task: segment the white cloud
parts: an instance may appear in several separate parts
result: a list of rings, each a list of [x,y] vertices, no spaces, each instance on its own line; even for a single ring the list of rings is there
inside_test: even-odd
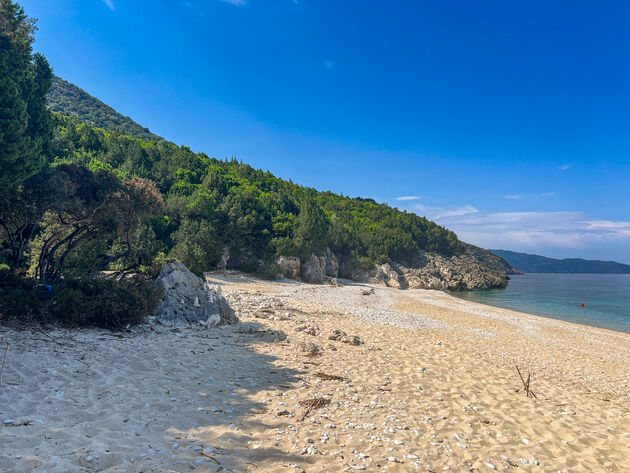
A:
[[[630,229],[630,222],[621,221],[599,220],[592,220],[584,222],[589,230],[619,230]]]
[[[546,197],[550,197],[555,195],[555,192],[541,192],[543,193],[535,194],[509,194],[502,196],[506,199],[511,200],[517,200],[527,198]]]
[[[571,250],[581,249],[588,250],[597,249],[604,254],[609,245],[630,245],[630,222],[595,219],[583,212],[560,211],[502,212],[494,212],[479,210],[470,205],[454,209],[428,206],[417,204],[412,207],[414,211],[454,231],[460,239],[487,248],[501,248],[535,252],[542,249]]]
[[[559,169],[563,171],[570,169],[573,166],[569,164],[565,164],[560,166],[559,165]]]
[[[113,1],[114,0],[103,0],[103,1],[108,8],[113,11],[115,11],[116,10],[115,5]]]
[[[247,4],[247,0],[220,0],[221,2],[230,4],[236,6],[244,6]]]
[[[458,217],[465,216],[478,213],[479,211],[478,209],[470,205],[466,205],[466,206],[459,208],[445,211],[437,216],[442,219],[447,219],[453,217]]]
[[[412,196],[400,196],[395,198],[395,200],[400,201],[407,201],[418,200],[422,197],[418,196],[410,195]]]

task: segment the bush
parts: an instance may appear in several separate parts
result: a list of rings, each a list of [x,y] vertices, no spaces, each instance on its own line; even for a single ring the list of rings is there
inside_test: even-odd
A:
[[[46,302],[39,299],[32,288],[38,283],[33,279],[20,276],[5,270],[0,270],[0,324],[15,323],[22,327],[35,322],[42,322],[45,317],[45,312]]]
[[[146,317],[154,312],[161,297],[161,290],[148,278],[140,276],[118,280],[112,279],[81,279],[65,280],[55,288],[54,300],[49,309],[53,320],[68,326],[97,327],[112,329],[120,329],[130,325],[136,325],[145,321]]]

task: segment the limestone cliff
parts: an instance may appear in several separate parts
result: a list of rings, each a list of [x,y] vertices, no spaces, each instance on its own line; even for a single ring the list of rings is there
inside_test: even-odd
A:
[[[282,257],[277,260],[284,277],[311,283],[333,283],[339,277],[361,282],[370,282],[403,289],[414,288],[449,290],[481,290],[506,287],[509,279],[509,274],[517,274],[518,271],[501,258],[487,251],[472,245],[466,245],[465,252],[452,256],[447,256],[421,251],[413,261],[403,264],[392,261],[366,269],[359,266],[347,259],[341,258],[328,250],[321,256],[312,255],[307,261],[301,261],[296,257]]]

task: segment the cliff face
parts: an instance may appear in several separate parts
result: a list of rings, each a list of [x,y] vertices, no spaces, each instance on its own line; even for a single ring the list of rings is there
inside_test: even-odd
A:
[[[413,264],[406,266],[391,262],[376,267],[353,275],[352,280],[376,283],[382,283],[389,287],[395,287],[403,289],[409,288],[414,289],[418,288],[460,291],[461,290],[481,290],[506,287],[509,279],[505,271],[498,268],[493,268],[477,258],[474,254],[467,252],[463,254],[449,257],[422,252]]]
[[[360,282],[383,284],[387,286],[404,289],[411,288],[433,289],[458,291],[463,290],[481,290],[506,287],[509,279],[508,274],[515,274],[516,270],[501,258],[498,258],[486,251],[468,244],[464,253],[449,257],[421,251],[412,263],[404,265],[392,261],[366,269],[361,268],[338,257],[328,250],[324,256],[311,256],[308,261],[300,262],[298,258],[280,258],[278,262],[285,277],[312,283],[329,283],[340,277]]]

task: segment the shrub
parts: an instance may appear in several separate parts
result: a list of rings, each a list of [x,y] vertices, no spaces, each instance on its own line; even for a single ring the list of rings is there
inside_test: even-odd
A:
[[[136,325],[143,322],[156,308],[161,296],[161,290],[148,278],[141,276],[125,277],[119,280],[113,279],[78,279],[66,280],[55,288],[54,300],[50,307],[50,311],[54,320],[68,326],[97,327],[113,329],[120,329],[130,325]]]
[[[11,322],[23,327],[34,322],[41,322],[45,317],[45,310],[46,302],[39,299],[32,288],[38,283],[33,279],[20,276],[8,271],[0,270],[0,324],[6,324]]]

